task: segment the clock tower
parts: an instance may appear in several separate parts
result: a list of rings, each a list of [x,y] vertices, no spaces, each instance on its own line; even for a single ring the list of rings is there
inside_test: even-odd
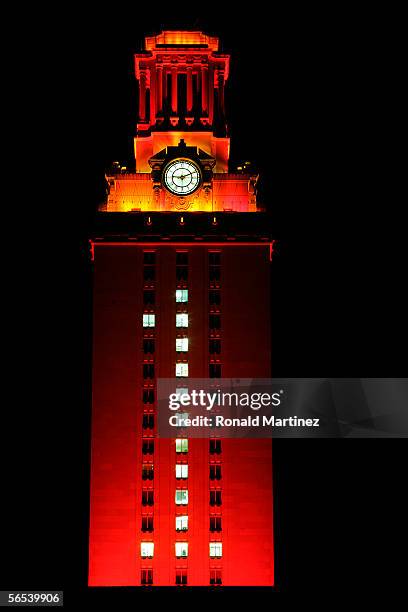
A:
[[[179,387],[187,387],[189,378],[266,378],[270,376],[270,265],[273,248],[267,213],[256,202],[257,175],[246,164],[233,172],[229,167],[229,139],[223,92],[229,76],[230,56],[219,52],[218,38],[194,31],[167,31],[146,38],[144,51],[135,55],[135,73],[139,89],[135,143],[135,173],[116,165],[107,175],[107,196],[97,215],[91,246],[94,271],[92,436],[89,586],[273,586],[272,461],[271,439],[165,439],[157,436],[157,378],[175,378]]]

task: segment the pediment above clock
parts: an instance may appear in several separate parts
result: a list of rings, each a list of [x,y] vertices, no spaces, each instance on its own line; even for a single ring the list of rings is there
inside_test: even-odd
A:
[[[205,168],[212,169],[216,163],[216,159],[212,156],[208,154],[202,149],[196,146],[188,146],[182,138],[177,146],[169,146],[156,153],[156,154],[149,158],[148,162],[152,170],[160,170],[164,164],[174,159],[181,158],[191,159],[196,162],[200,163],[201,166]]]

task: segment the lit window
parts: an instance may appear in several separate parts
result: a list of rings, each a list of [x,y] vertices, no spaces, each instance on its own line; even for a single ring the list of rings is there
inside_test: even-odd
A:
[[[184,427],[186,426],[185,423],[186,420],[191,418],[189,412],[185,412],[181,413],[181,412],[174,415],[174,416],[176,419],[176,423],[174,424],[178,427]]]
[[[176,452],[179,453],[187,453],[188,451],[188,439],[176,439]]]
[[[177,313],[176,316],[176,327],[180,327],[183,328],[188,327],[188,314],[184,313]]]
[[[215,557],[219,558],[222,557],[222,543],[220,542],[211,542],[209,546],[210,550],[210,557],[214,558]]]
[[[188,490],[184,489],[177,489],[175,493],[175,501],[176,505],[187,505],[188,503]]]
[[[176,388],[176,393],[179,399],[182,395],[188,394],[188,388]]]
[[[188,290],[186,289],[180,289],[176,290],[176,302],[180,303],[184,303],[188,302]]]
[[[187,514],[182,516],[176,516],[176,530],[179,531],[184,531],[188,530],[188,518]]]
[[[187,352],[188,350],[188,338],[176,338],[176,351],[179,352]]]
[[[188,465],[186,464],[176,464],[176,478],[180,479],[184,479],[188,478]]]
[[[184,542],[176,542],[175,545],[175,551],[176,557],[180,558],[181,557],[187,557],[188,555],[188,543]]]
[[[142,542],[141,545],[141,557],[144,558],[153,558],[154,550],[154,543],[152,542]]]
[[[187,377],[188,375],[188,364],[186,363],[177,363],[175,373],[176,371],[176,377]]]
[[[143,314],[143,327],[155,327],[155,315],[153,314]]]

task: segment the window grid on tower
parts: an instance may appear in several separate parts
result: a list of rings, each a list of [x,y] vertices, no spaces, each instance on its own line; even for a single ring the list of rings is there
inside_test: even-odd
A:
[[[175,540],[174,544],[176,565],[175,570],[175,586],[187,586],[187,566],[179,567],[180,560],[188,557],[188,540],[182,536],[188,534],[188,482],[189,470],[188,459],[189,443],[188,439],[175,439],[176,458],[175,467]],[[189,295],[188,283],[189,273],[189,251],[176,251],[176,291],[175,295],[176,311],[176,339],[174,348],[175,356],[175,376],[182,379],[181,386],[185,387],[185,380],[189,375],[189,363],[188,359],[189,343],[188,333],[189,329],[189,315],[188,311]],[[177,389],[177,392],[186,392],[187,388]],[[177,541],[179,537],[183,537],[183,541]]]
[[[210,585],[222,585],[220,565],[214,566],[214,559],[219,565],[222,555],[216,554],[223,548],[220,539],[222,528],[222,498],[221,481],[222,475],[221,452],[221,439],[210,438],[209,443],[209,505],[210,509],[209,516],[209,549],[210,571],[209,581]],[[209,338],[208,342],[209,356],[208,377],[212,379],[222,378],[221,353],[222,348],[221,337],[222,306],[221,291],[221,251],[208,251],[208,274],[209,282],[208,305],[208,318]]]
[[[143,407],[142,422],[142,438],[141,442],[142,460],[141,470],[142,494],[141,505],[142,509],[140,530],[141,534],[140,551],[142,561],[141,578],[141,586],[153,585],[153,569],[143,565],[154,557],[154,543],[152,536],[154,529],[154,439],[155,417],[155,345],[156,327],[157,323],[155,311],[156,297],[156,251],[143,251],[143,286],[142,290],[143,314],[142,377],[142,403]]]

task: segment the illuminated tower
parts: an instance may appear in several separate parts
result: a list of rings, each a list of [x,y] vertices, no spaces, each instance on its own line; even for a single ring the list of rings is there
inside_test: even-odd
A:
[[[135,69],[139,87],[139,118],[135,140],[136,173],[128,173],[118,168],[107,176],[108,196],[98,215],[91,244],[94,267],[92,455],[89,585],[94,586],[257,586],[273,584],[272,459],[271,440],[203,439],[157,439],[156,378],[178,378],[180,388],[188,385],[188,378],[270,377],[270,311],[269,278],[273,242],[268,233],[268,218],[256,205],[256,175],[246,172],[245,166],[233,174],[228,169],[229,143],[224,104],[224,88],[229,73],[229,56],[218,52],[218,39],[199,32],[166,32],[145,39],[145,51],[135,56]]]

